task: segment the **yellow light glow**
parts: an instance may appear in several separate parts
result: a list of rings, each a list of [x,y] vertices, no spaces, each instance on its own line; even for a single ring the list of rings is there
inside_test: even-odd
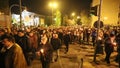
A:
[[[80,16],[77,16],[77,19],[80,19]]]
[[[104,20],[107,20],[108,18],[109,17],[104,17]]]
[[[39,50],[42,52],[40,53],[44,53],[44,50],[43,49]]]
[[[75,13],[73,11],[72,16],[75,16]]]
[[[50,1],[49,6],[53,8],[57,8],[58,6],[59,5],[55,2],[51,2]]]

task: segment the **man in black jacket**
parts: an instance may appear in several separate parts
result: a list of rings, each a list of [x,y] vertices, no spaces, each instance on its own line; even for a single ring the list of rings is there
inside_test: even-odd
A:
[[[114,49],[114,46],[117,44],[113,41],[115,41],[115,35],[114,34],[110,34],[110,37],[106,39],[104,45],[105,43],[105,51],[106,55],[105,60],[109,65],[110,63],[110,56]]]
[[[118,53],[115,60],[118,64],[119,62],[119,68],[120,68],[120,33],[118,33],[118,35],[116,37],[117,47],[117,51]]]
[[[53,50],[53,57],[52,61],[55,62],[53,61],[57,61],[59,52],[58,48],[59,49],[61,45],[61,41],[58,37],[58,34],[55,33],[55,35],[54,33],[51,39],[51,44],[53,48],[54,52]]]
[[[66,47],[65,51],[66,50],[65,54],[66,53],[70,50],[69,49],[70,37],[70,35],[68,31],[67,32],[66,30],[65,35],[63,35],[63,37],[64,43]]]
[[[27,36],[26,36],[24,31],[23,30],[19,30],[18,33],[18,35],[15,40],[17,44],[19,44],[22,49],[26,59],[28,65],[30,65],[28,53],[29,53],[29,41]]]

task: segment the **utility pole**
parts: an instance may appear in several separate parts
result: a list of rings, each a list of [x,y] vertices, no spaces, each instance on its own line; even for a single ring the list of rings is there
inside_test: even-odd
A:
[[[20,28],[22,28],[22,17],[21,13],[22,13],[21,1],[22,0],[19,0],[20,10]]]
[[[98,23],[97,30],[97,34],[96,41],[97,39],[98,41],[98,37],[100,28],[100,22],[101,14],[101,10],[102,0],[100,0],[99,8],[98,13]],[[96,49],[97,44],[95,47],[94,56],[94,57],[93,61],[96,62],[96,53],[97,55],[96,51],[97,47]],[[98,43],[97,41],[95,42]]]

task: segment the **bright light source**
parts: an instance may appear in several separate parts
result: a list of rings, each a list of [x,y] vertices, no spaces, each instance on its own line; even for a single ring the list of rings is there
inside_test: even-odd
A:
[[[77,19],[80,19],[80,16],[77,16]]]
[[[108,18],[109,17],[104,17],[104,20],[107,20]]]
[[[57,8],[58,6],[59,5],[55,2],[50,2],[49,6],[53,8]]]
[[[72,16],[75,16],[75,13],[73,11]]]

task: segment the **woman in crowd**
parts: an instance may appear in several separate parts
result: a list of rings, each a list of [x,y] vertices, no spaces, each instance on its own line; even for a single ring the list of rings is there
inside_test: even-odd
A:
[[[49,42],[47,37],[46,34],[41,35],[42,37],[41,36],[41,41],[39,49],[37,52],[37,53],[40,57],[41,62],[42,64],[42,68],[50,68],[50,63],[52,59],[52,55],[53,49]]]

